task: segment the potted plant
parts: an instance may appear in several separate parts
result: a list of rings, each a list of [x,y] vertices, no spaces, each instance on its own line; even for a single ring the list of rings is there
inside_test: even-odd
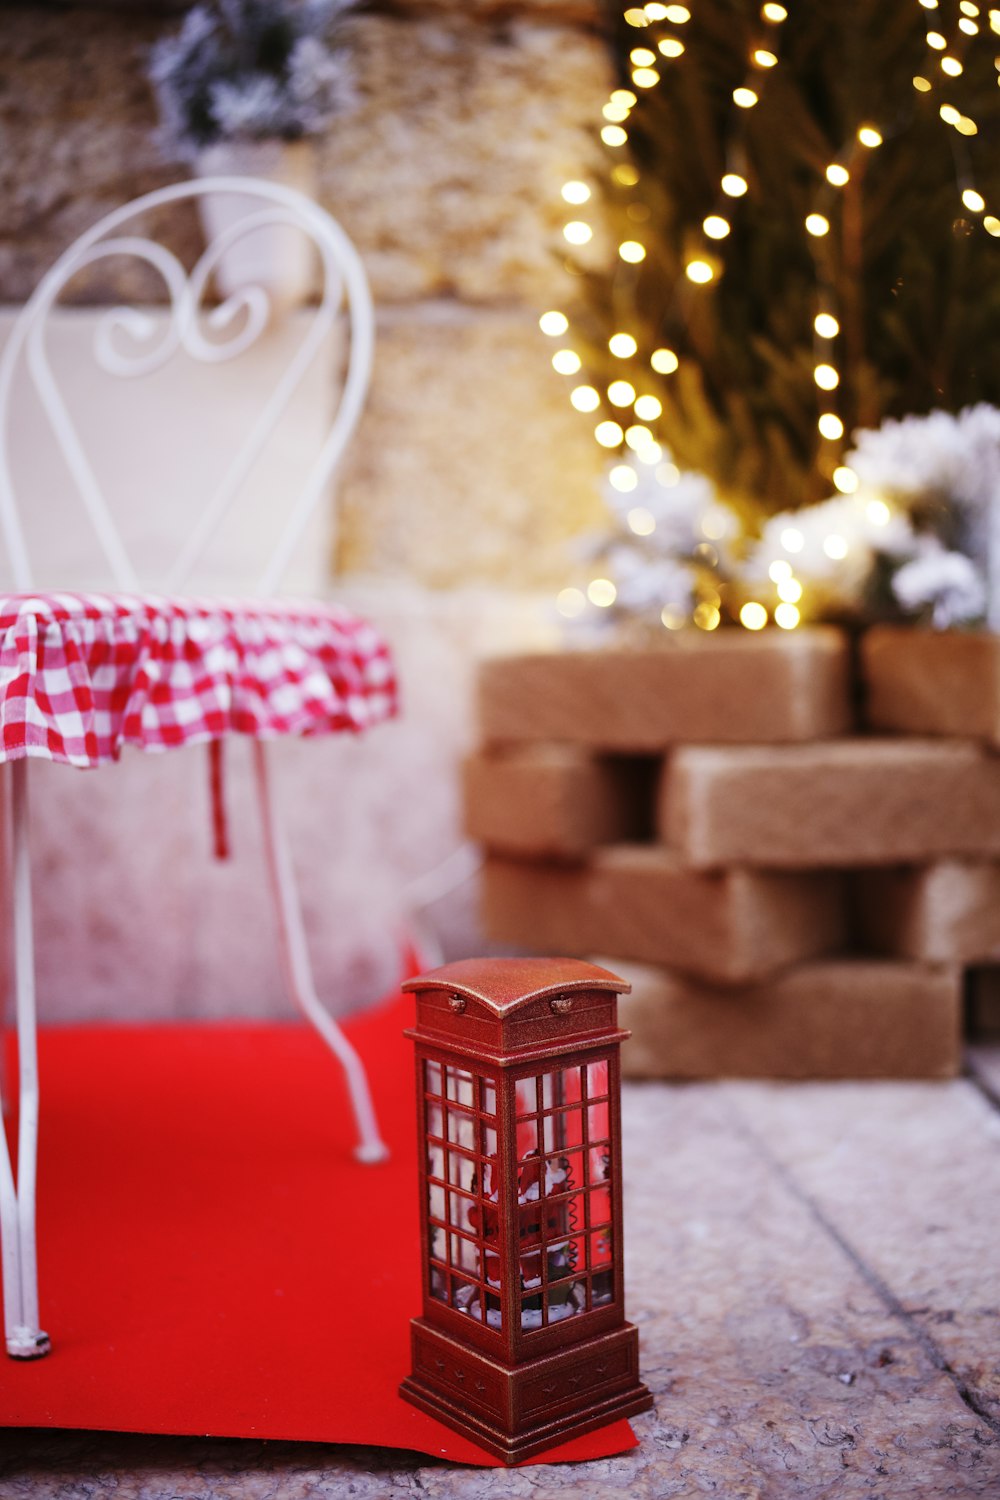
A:
[[[151,52],[150,71],[161,115],[161,139],[171,154],[189,160],[200,177],[257,177],[294,187],[311,195],[314,187],[313,141],[352,100],[350,69],[344,49],[336,45],[340,22],[355,0],[208,0],[189,11],[178,34],[162,39]],[[272,298],[287,304],[301,301],[308,293],[313,275],[312,246],[305,236],[286,227],[269,226],[240,237],[225,252],[214,271],[219,289],[225,297],[251,283],[265,286]],[[232,192],[206,195],[201,201],[206,234],[211,242],[249,211],[247,202]]]

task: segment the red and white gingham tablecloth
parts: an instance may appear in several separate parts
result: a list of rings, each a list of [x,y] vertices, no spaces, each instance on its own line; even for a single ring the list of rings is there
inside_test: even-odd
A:
[[[387,644],[371,625],[338,606],[283,600],[192,600],[133,595],[62,593],[0,596],[0,762],[30,755],[88,768],[117,759],[125,743],[150,751],[214,740],[234,731],[262,738],[362,730],[395,714],[397,704],[395,675]]]

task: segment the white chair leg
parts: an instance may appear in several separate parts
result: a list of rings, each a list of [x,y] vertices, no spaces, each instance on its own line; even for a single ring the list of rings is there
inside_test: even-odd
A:
[[[342,1066],[348,1087],[359,1138],[355,1154],[360,1161],[373,1162],[385,1159],[389,1152],[380,1134],[364,1066],[357,1053],[317,996],[309,958],[301,907],[290,857],[271,793],[266,747],[258,740],[253,745],[257,786],[269,869],[278,922],[283,964],[288,989],[293,999],[327,1044]]]
[[[28,832],[27,761],[22,759],[12,764],[13,796],[13,884],[14,946],[19,1085],[17,1178],[15,1182],[5,1129],[0,1130],[0,1233],[2,1244],[5,1331],[7,1352],[14,1358],[30,1359],[49,1353],[50,1339],[39,1327],[39,1319],[35,1222],[35,1194],[39,1105],[33,933]]]

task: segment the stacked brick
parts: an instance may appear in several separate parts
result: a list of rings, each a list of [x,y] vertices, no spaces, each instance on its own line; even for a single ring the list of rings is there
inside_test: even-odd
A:
[[[874,629],[862,645],[860,685],[846,638],[831,628],[794,633],[683,638],[660,651],[553,654],[503,658],[484,663],[479,680],[481,747],[465,765],[467,831],[485,847],[484,921],[490,939],[522,950],[600,957],[633,982],[621,1014],[634,1033],[623,1060],[634,1077],[948,1077],[958,1066],[964,968],[1000,959],[1000,658],[1000,641]]]

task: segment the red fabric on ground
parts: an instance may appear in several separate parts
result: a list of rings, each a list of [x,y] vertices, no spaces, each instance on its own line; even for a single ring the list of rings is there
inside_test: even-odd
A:
[[[339,1069],[312,1030],[292,1024],[76,1028],[43,1032],[40,1039],[42,1102],[39,1184],[39,1246],[42,1323],[54,1340],[52,1355],[34,1363],[0,1359],[0,1424],[359,1443],[408,1448],[460,1462],[492,1465],[494,1459],[397,1397],[398,1381],[409,1372],[409,1317],[419,1312],[419,1252],[412,1060],[401,1030],[412,1021],[412,1000],[395,999],[346,1028],[369,1063],[380,1118],[393,1155],[388,1163],[364,1167],[352,1158],[353,1133]],[[529,1462],[592,1458],[623,1451],[636,1443],[628,1423],[621,1421]]]

